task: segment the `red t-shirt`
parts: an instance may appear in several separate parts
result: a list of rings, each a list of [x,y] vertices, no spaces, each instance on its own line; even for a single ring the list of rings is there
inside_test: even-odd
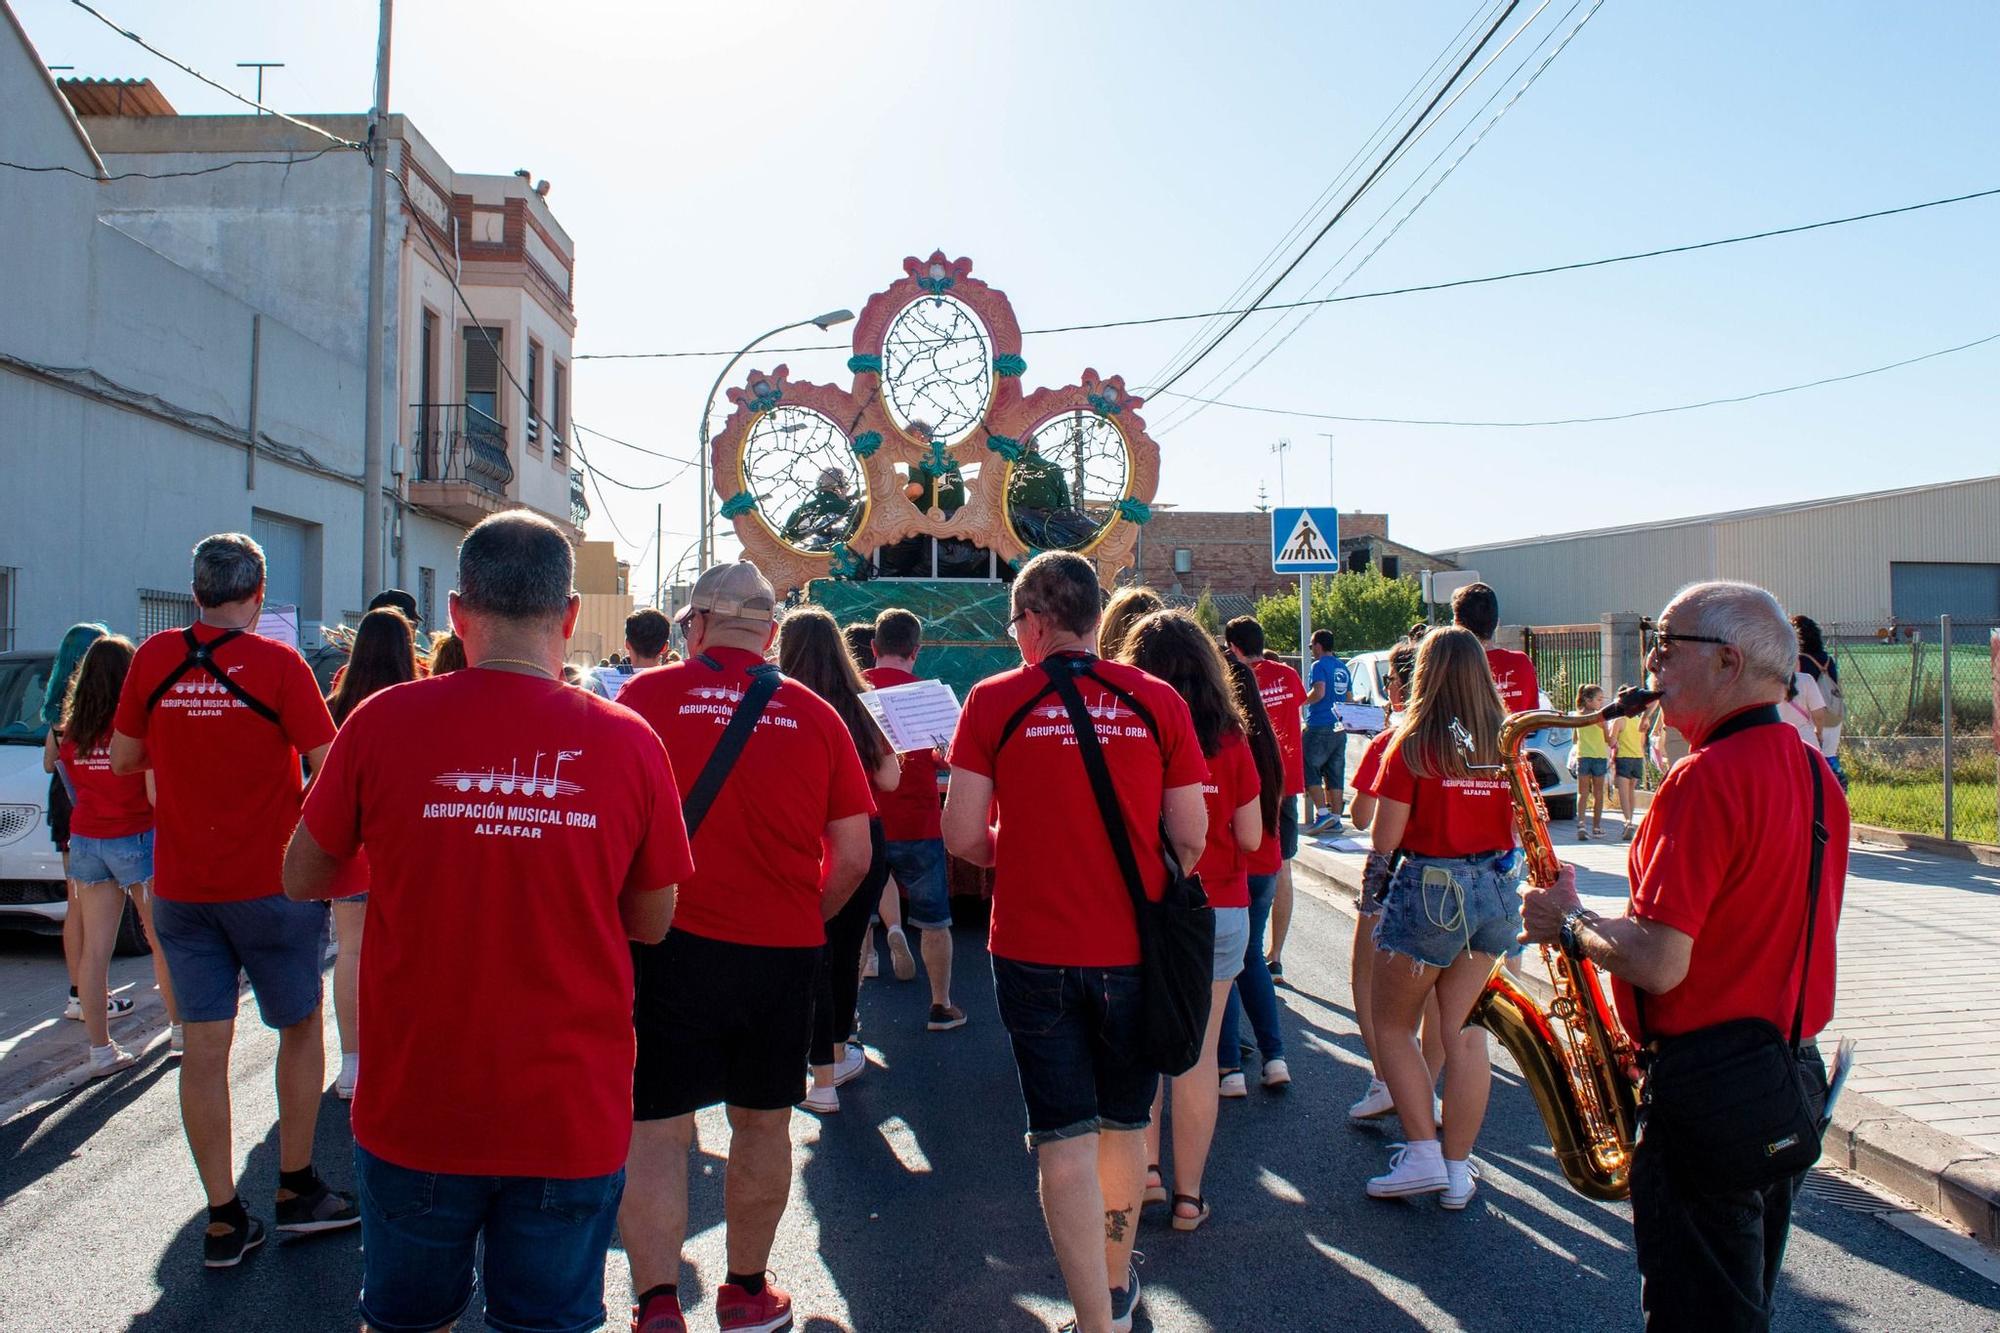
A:
[[[1136,965],[1140,951],[1130,895],[1105,831],[1062,699],[1051,692],[1029,712],[1002,746],[1001,732],[1009,718],[1043,690],[1049,679],[1039,665],[1025,665],[975,684],[966,701],[951,748],[951,765],[992,779],[999,813],[989,950],[1000,957],[1043,965],[1102,967]],[[1097,660],[1091,669],[1143,703],[1160,729],[1156,737],[1124,701],[1087,677],[1077,678],[1078,691],[1098,722],[1097,730],[1148,895],[1156,899],[1164,891],[1166,871],[1159,842],[1164,791],[1203,783],[1208,773],[1185,702],[1165,683],[1131,666]]]
[[[929,749],[907,752],[900,757],[901,775],[896,789],[878,796],[884,838],[890,841],[915,841],[941,838],[941,808],[937,790],[938,761]],[[870,685],[879,688],[916,683],[920,678],[903,669],[877,666],[862,673]]]
[[[277,725],[250,709],[199,666],[185,673],[149,714],[145,704],[153,692],[188,656],[183,630],[156,633],[139,646],[126,678],[114,723],[115,732],[145,742],[156,785],[155,891],[164,899],[203,903],[244,900],[279,894],[284,850],[298,822],[302,785],[300,755],[330,743],[336,731],[309,667],[295,649],[247,632],[216,651],[214,662],[250,695],[279,714]],[[198,641],[210,644],[226,631],[200,623],[193,628]]]
[[[1249,743],[1241,734],[1226,736],[1216,754],[1207,759],[1209,775],[1202,787],[1208,816],[1207,835],[1203,854],[1196,868],[1212,907],[1248,907],[1250,903],[1248,881],[1250,855],[1238,846],[1233,826],[1234,813],[1242,804],[1259,802],[1261,783]]]
[[[1302,744],[1302,708],[1306,699],[1306,692],[1299,673],[1283,663],[1261,658],[1250,665],[1258,683],[1261,698],[1280,748],[1285,780],[1284,796],[1295,796],[1305,790]]]
[[[870,785],[847,728],[831,705],[800,683],[786,679],[772,697],[740,759],[721,788],[694,840],[696,872],[680,889],[673,928],[710,939],[771,947],[812,947],[825,943],[820,887],[827,872],[825,828],[836,819],[876,812]],[[681,789],[692,788],[751,681],[747,671],[763,660],[751,651],[724,647],[707,650],[720,672],[695,659],[650,670],[632,679],[618,701],[646,719],[664,742]]]
[[[536,675],[472,669],[383,689],[348,717],[305,805],[305,826],[323,849],[343,858],[366,846],[373,874],[360,976],[360,1021],[370,1074],[359,1086],[351,1120],[356,1141],[384,1159],[421,1172],[578,1178],[617,1171],[629,1150],[634,1054],[632,964],[617,899],[624,890],[652,891],[687,880],[690,863],[677,790],[659,740],[636,716],[594,695]]]
[[[1537,674],[1532,659],[1526,654],[1513,650],[1490,646],[1486,651],[1489,668],[1505,708],[1508,713],[1532,710],[1539,706],[1539,687]]]
[[[1400,846],[1412,855],[1453,858],[1510,850],[1514,845],[1511,796],[1507,782],[1502,777],[1474,776],[1463,778],[1432,776],[1420,780],[1410,771],[1399,734],[1382,755],[1374,793],[1381,799],[1408,804],[1412,808]]]
[[[1786,724],[1753,725],[1695,749],[1668,774],[1640,826],[1628,856],[1632,913],[1695,938],[1689,969],[1680,986],[1646,1000],[1647,1036],[1675,1035],[1730,1019],[1760,1016],[1788,1035],[1798,997],[1807,907],[1803,889],[1808,866],[1812,795],[1806,756],[1821,770],[1827,840],[1823,853],[1821,891],[1803,1033],[1808,1038],[1825,1028],[1834,1010],[1837,935],[1848,857],[1850,808],[1824,760]],[[1613,978],[1614,997],[1628,1033],[1639,1030],[1631,986]]]
[[[1383,758],[1392,742],[1396,733],[1394,729],[1386,729],[1368,740],[1354,775],[1353,786],[1358,794],[1379,795],[1379,780]]]
[[[75,791],[70,826],[74,835],[102,839],[124,838],[144,832],[153,826],[153,807],[147,796],[144,772],[119,777],[111,771],[108,740],[85,755],[79,755],[73,742],[65,738],[59,743],[58,756]]]

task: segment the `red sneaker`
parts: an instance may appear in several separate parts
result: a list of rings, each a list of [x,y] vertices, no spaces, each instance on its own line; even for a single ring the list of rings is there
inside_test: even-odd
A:
[[[663,1294],[654,1297],[644,1305],[634,1307],[630,1333],[687,1333],[687,1328],[676,1294]]]
[[[717,1289],[716,1311],[720,1329],[725,1333],[780,1333],[793,1327],[791,1299],[788,1294],[767,1280],[763,1289],[753,1296],[738,1285],[726,1282]]]

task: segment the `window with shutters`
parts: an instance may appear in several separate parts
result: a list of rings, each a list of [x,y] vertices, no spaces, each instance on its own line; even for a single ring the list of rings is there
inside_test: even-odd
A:
[[[548,420],[552,463],[559,469],[567,466],[567,452],[566,441],[569,427],[565,417],[568,368],[565,364],[552,358],[550,365],[550,386]]]
[[[467,407],[467,433],[482,433],[499,438],[505,438],[501,426],[500,388],[501,381],[500,362],[503,345],[503,329],[468,325],[463,330],[464,401]]]
[[[141,588],[139,592],[139,634],[142,640],[146,637],[163,631],[183,628],[194,623],[197,610],[196,604],[191,594]]]
[[[537,452],[541,450],[541,369],[543,357],[543,349],[540,343],[531,339],[528,344],[528,353],[525,386],[527,401],[525,416],[525,436],[528,446]]]

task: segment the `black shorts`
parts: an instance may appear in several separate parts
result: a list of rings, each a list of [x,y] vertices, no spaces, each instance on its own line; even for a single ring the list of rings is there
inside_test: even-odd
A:
[[[70,825],[73,806],[66,785],[60,775],[51,775],[46,819],[50,827],[52,842],[59,853],[68,853],[71,835]]]
[[[667,1119],[720,1103],[752,1110],[785,1110],[804,1098],[814,1002],[814,974],[821,949],[763,947],[716,940],[673,929],[659,945],[634,945],[637,1054],[634,1084],[634,1120]]]

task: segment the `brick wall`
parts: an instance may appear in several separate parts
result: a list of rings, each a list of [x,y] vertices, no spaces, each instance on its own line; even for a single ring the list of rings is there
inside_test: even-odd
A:
[[[1144,527],[1134,558],[1133,579],[1164,591],[1198,595],[1202,589],[1257,596],[1296,586],[1296,576],[1274,574],[1270,567],[1270,515],[1258,512],[1230,512],[1159,509]],[[1339,517],[1339,536],[1344,542],[1362,537],[1387,541],[1388,517],[1385,513],[1342,513]],[[1183,574],[1174,572],[1174,553],[1178,548],[1190,551],[1192,568]],[[1406,560],[1404,574],[1414,576],[1414,569]]]

